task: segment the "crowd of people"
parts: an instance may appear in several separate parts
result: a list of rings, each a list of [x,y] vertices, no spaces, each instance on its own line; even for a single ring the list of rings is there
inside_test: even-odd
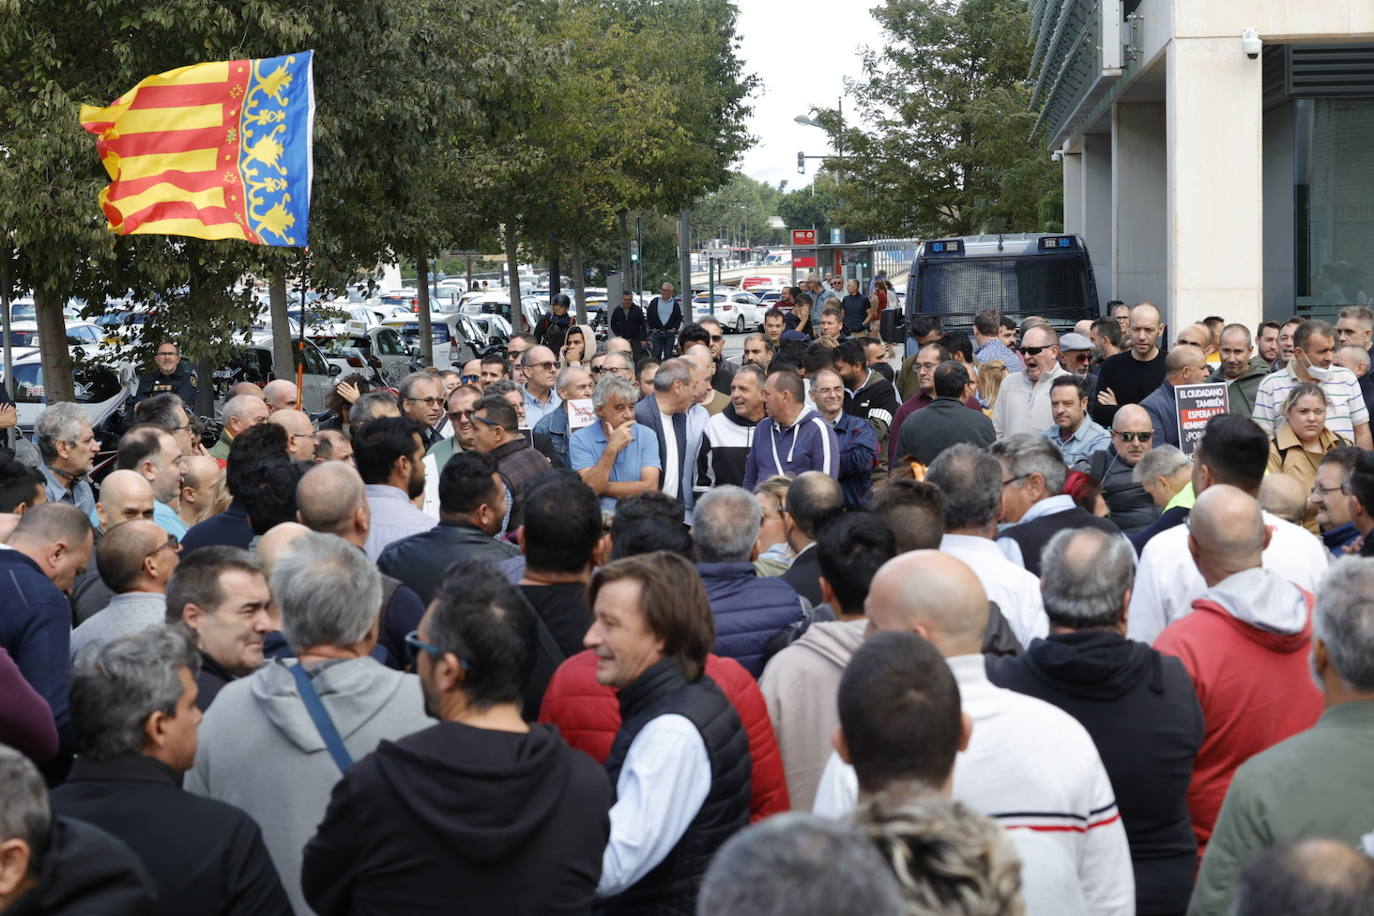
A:
[[[80,405],[52,403],[0,464],[0,912],[19,914],[657,913],[662,914],[1346,914],[1374,912],[1374,637],[1374,467],[1367,400],[1374,314],[1364,307],[1252,328],[1211,318],[1169,334],[1155,305],[1110,303],[1105,317],[1062,332],[1043,320],[979,312],[968,334],[917,315],[908,329],[917,346],[900,362],[872,331],[878,291],[815,280],[789,293],[732,361],[716,319],[688,323],[670,285],[643,311],[629,298],[611,313],[606,342],[568,319],[566,302],[501,355],[407,377],[392,391],[347,376],[319,417],[302,412],[290,381],[236,385],[221,408],[223,435],[205,443],[167,343],[110,456]],[[1227,402],[1194,443],[1180,433],[1177,388],[1224,382]]]

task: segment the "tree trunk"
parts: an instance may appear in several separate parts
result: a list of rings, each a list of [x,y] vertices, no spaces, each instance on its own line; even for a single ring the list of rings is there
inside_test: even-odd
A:
[[[620,271],[624,280],[624,289],[629,290],[633,289],[633,285],[629,279],[631,275],[630,246],[630,237],[628,225],[628,213],[622,209],[617,215],[617,225],[621,256],[620,261]],[[620,303],[608,303],[608,314],[611,307]]]
[[[431,329],[431,312],[430,289],[428,278],[428,263],[427,254],[422,250],[416,255],[418,299],[418,322],[421,356],[424,365],[434,366],[432,327]]]
[[[680,212],[678,224],[678,233],[680,284],[679,294],[682,296],[684,316],[690,315],[692,298],[691,281],[691,266],[689,218],[689,212],[685,209]]]
[[[533,330],[526,321],[523,310],[519,275],[518,252],[518,241],[515,231],[515,223],[513,219],[506,223],[504,229],[504,238],[507,269],[510,275],[509,290],[509,297],[511,309],[511,322],[513,329],[519,332],[529,332]]]
[[[74,389],[71,358],[68,347],[65,320],[62,309],[64,298],[56,295],[51,290],[37,289],[34,294],[40,347],[41,368],[46,402],[50,404],[74,399]]]
[[[583,266],[582,251],[580,241],[573,239],[570,243],[570,265],[575,295],[576,316],[578,324],[587,324],[586,299],[585,287],[586,281]]]
[[[283,266],[272,270],[269,276],[269,304],[272,334],[272,345],[274,374],[280,377],[287,377],[288,367],[294,367],[294,345],[289,325],[289,305],[286,274]],[[305,316],[303,311],[302,320]]]

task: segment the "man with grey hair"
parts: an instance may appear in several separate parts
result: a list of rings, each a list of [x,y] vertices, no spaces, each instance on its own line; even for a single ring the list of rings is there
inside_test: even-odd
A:
[[[452,427],[447,422],[445,411],[445,400],[442,382],[437,375],[426,372],[415,372],[405,377],[398,386],[400,397],[399,404],[402,415],[414,421],[418,425],[425,450],[429,448],[441,439],[452,435]]]
[[[900,916],[905,912],[900,891],[891,872],[868,839],[854,827],[798,812],[780,814],[740,831],[723,845],[705,874],[698,899],[697,914],[729,914],[733,916]]]
[[[1063,492],[1067,471],[1058,448],[1053,442],[1036,433],[1021,433],[998,439],[989,451],[1001,464],[1003,475],[1000,481],[1001,519],[1011,524],[999,534],[996,542],[1006,558],[1040,577],[1040,556],[1044,545],[1061,529],[1089,527],[1108,532],[1118,532],[1115,525],[1078,507],[1071,496]]]
[[[222,461],[227,461],[233,439],[244,430],[267,420],[270,412],[266,403],[262,398],[252,394],[241,394],[230,398],[224,406],[223,415],[224,422],[220,438],[209,451],[210,456]]]
[[[75,403],[59,402],[45,408],[37,420],[34,430],[37,448],[42,461],[39,469],[44,477],[48,502],[72,504],[86,514],[92,525],[98,524],[92,487],[87,479],[100,445],[85,410]]]
[[[1142,487],[1161,512],[1160,516],[1148,526],[1127,535],[1138,555],[1154,535],[1185,522],[1191,508],[1180,495],[1190,482],[1193,468],[1191,459],[1176,447],[1164,445],[1147,451],[1131,470],[1132,481]]]
[[[44,780],[32,762],[14,749],[0,743],[0,911],[15,914],[76,914],[99,913],[108,916],[143,916],[151,911],[156,892],[151,879],[135,854],[126,845],[96,826],[53,813]]]
[[[1186,546],[1207,590],[1192,602],[1192,612],[1171,622],[1156,638],[1154,648],[1181,659],[1195,685],[1208,730],[1198,754],[1187,800],[1200,851],[1206,847],[1235,769],[1248,758],[1313,725],[1322,711],[1322,697],[1312,682],[1308,662],[1312,630],[1312,595],[1262,565],[1262,555],[1274,536],[1255,498],[1237,487],[1221,484],[1206,487],[1190,512]]]
[[[1091,529],[1068,529],[1053,535],[1042,554],[1044,604],[1052,629],[1047,637],[1035,640],[1020,657],[989,657],[987,675],[992,684],[1049,702],[1075,718],[1091,734],[1112,783],[1130,846],[1135,878],[1136,906],[1138,913],[1183,912],[1196,862],[1196,846],[1189,822],[1187,794],[1195,757],[1206,729],[1192,683],[1181,661],[1125,637],[1125,619],[1135,567],[1131,546],[1118,535]]]
[[[139,519],[117,526],[102,538],[96,553],[96,562],[101,578],[114,594],[106,607],[76,627],[71,636],[71,654],[73,658],[86,646],[103,644],[121,636],[165,625],[166,607],[165,593],[167,585],[178,564],[181,545],[154,522]]]
[[[426,714],[417,678],[387,668],[370,656],[377,641],[381,580],[376,568],[357,547],[335,536],[314,533],[300,537],[277,562],[270,584],[282,615],[282,629],[297,658],[272,660],[252,676],[226,685],[200,726],[200,748],[186,782],[186,790],[236,805],[252,815],[263,829],[269,851],[296,913],[310,912],[299,884],[302,850],[324,815],[332,786],[353,761],[373,752],[381,740],[394,740],[433,724]]]
[[[548,436],[558,460],[558,466],[569,467],[569,441],[572,434],[582,427],[572,428],[569,401],[592,398],[595,381],[591,373],[579,366],[567,366],[560,370],[556,379],[556,389],[561,401],[559,407],[546,413],[533,427],[535,434]]]
[[[1374,821],[1374,769],[1368,765],[1374,746],[1374,559],[1349,557],[1335,562],[1321,582],[1313,616],[1311,671],[1324,696],[1324,709],[1315,725],[1250,758],[1236,771],[1198,876],[1189,912],[1209,916],[1231,913],[1231,899],[1242,872],[1267,846],[1326,836],[1347,844],[1360,844],[1368,853],[1368,834]]]
[[[568,444],[570,465],[598,496],[603,510],[614,512],[618,499],[658,488],[661,471],[661,464],[657,440],[647,427],[635,422],[636,392],[632,383],[616,375],[607,375],[597,383],[591,399],[598,420],[572,434]]]
[[[1301,382],[1315,382],[1321,386],[1327,397],[1326,427],[1367,451],[1374,447],[1369,424],[1369,412],[1356,377],[1348,370],[1333,364],[1336,332],[1327,322],[1303,320],[1292,331],[1293,355],[1286,365],[1263,379],[1256,390],[1252,419],[1273,435],[1283,418],[1281,408],[1289,392]]]
[[[158,890],[157,905],[146,912],[159,916],[195,913],[291,914],[290,905],[267,852],[259,826],[239,808],[185,792],[178,783],[195,758],[201,713],[195,703],[198,656],[185,630],[161,626],[90,648],[77,657],[71,680],[71,702],[79,756],[66,783],[51,793],[54,811],[95,825],[126,843],[147,868]]]
[[[995,602],[1023,649],[1049,632],[1038,577],[1007,558],[994,542],[1001,509],[1002,465],[986,451],[968,443],[959,443],[944,450],[928,468],[926,479],[944,494],[944,531],[938,549],[965,562],[979,578],[990,600]]]
[[[715,621],[715,654],[737,660],[754,678],[759,678],[768,659],[802,634],[811,619],[796,591],[779,577],[759,577],[752,564],[762,511],[752,494],[743,488],[724,484],[705,493],[697,501],[692,518],[693,538],[697,551],[697,571],[702,579]]]
[[[654,376],[652,396],[644,398],[635,405],[634,421],[651,431],[656,439],[662,472],[658,486],[664,493],[682,501],[689,518],[694,499],[693,484],[701,440],[710,416],[706,409],[696,402],[694,383],[696,369],[689,360],[679,358],[663,361]]]
[[[349,429],[356,429],[371,420],[386,417],[398,418],[402,415],[396,398],[388,391],[373,391],[360,395],[349,410]]]

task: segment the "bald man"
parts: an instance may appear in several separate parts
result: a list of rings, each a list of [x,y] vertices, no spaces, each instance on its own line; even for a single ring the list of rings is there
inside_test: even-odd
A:
[[[311,530],[338,536],[362,550],[370,527],[370,512],[362,479],[351,465],[341,462],[321,462],[306,472],[297,485],[297,519]],[[424,604],[416,593],[398,579],[382,574],[383,583],[378,644],[386,650],[385,663],[394,668],[402,668],[407,657],[406,634],[418,628],[425,611]]]
[[[289,550],[292,543],[302,536],[310,533],[310,529],[298,522],[288,521],[279,523],[264,533],[254,546],[253,551],[263,567],[265,576],[269,582],[273,568],[281,556]],[[280,607],[274,597],[267,610],[272,626],[272,631],[264,636],[263,655],[268,658],[287,656],[291,654],[283,633]]]
[[[1160,385],[1165,375],[1164,354],[1159,345],[1164,326],[1159,310],[1151,303],[1141,303],[1131,310],[1124,351],[1106,359],[1099,368],[1097,389],[1090,401],[1092,416],[1101,426],[1110,427],[1117,408],[1122,405],[1141,402]]]
[[[957,757],[952,778],[952,797],[979,812],[999,820],[1013,837],[1034,830],[1053,841],[1073,864],[1091,913],[1134,914],[1134,875],[1125,833],[1117,812],[1111,784],[1091,737],[1075,719],[1047,702],[993,686],[987,679],[981,645],[988,614],[986,594],[976,574],[962,561],[934,550],[903,553],[881,567],[873,578],[865,604],[870,631],[911,631],[928,640],[944,656],[958,683],[963,713],[974,721],[968,748]],[[846,817],[856,804],[858,787],[853,770],[833,754],[818,790],[814,813],[832,817]]]
[[[98,525],[95,534],[96,556],[103,536],[119,525],[138,519],[152,520],[154,515],[154,497],[151,485],[141,474],[132,470],[114,470],[104,478],[96,506]],[[75,623],[80,624],[107,606],[115,594],[101,577],[94,561],[75,579],[70,597]]]
[[[710,415],[714,416],[722,412],[730,403],[730,397],[712,387],[711,380],[715,371],[715,363],[709,348],[698,343],[689,347],[683,356],[694,365],[693,389],[697,403],[705,407]]]
[[[1308,512],[1307,500],[1309,495],[1307,487],[1295,477],[1284,473],[1268,473],[1261,484],[1258,500],[1263,510],[1296,525],[1303,525]],[[1313,510],[1313,526],[1315,529],[1315,510]]]
[[[353,465],[353,452],[350,437],[337,430],[320,430],[317,434],[314,460],[318,462],[329,461],[337,461]]]
[[[225,471],[214,458],[204,455],[185,456],[178,511],[180,516],[188,527],[196,524],[221,510],[217,506],[221,491]]]
[[[263,398],[252,394],[241,394],[230,399],[224,407],[223,416],[224,423],[220,438],[208,452],[211,456],[221,461],[227,461],[231,444],[234,437],[247,428],[266,421],[269,415],[269,409]]]
[[[1187,525],[1187,547],[1208,589],[1192,603],[1193,612],[1168,625],[1154,643],[1156,650],[1179,657],[1193,679],[1206,723],[1206,735],[1197,756],[1187,797],[1200,854],[1204,852],[1235,769],[1252,756],[1314,724],[1322,710],[1322,696],[1311,679],[1309,665],[1312,595],[1262,566],[1262,555],[1273,536],[1256,499],[1235,486],[1220,484],[1208,487],[1197,498]]]
[[[229,388],[227,393],[229,398],[236,397],[242,395],[251,395],[259,398],[263,398],[263,391],[261,387],[256,384],[251,382],[244,381],[236,383]]]
[[[119,637],[166,625],[165,594],[168,582],[179,563],[180,545],[152,520],[136,519],[118,526],[103,537],[96,553],[96,564],[101,577],[114,593],[107,606],[75,628],[71,637],[71,655],[73,659],[84,648],[91,645],[103,645]]]
[[[287,455],[295,461],[311,462],[315,459],[317,436],[314,426],[308,415],[299,410],[286,408],[274,411],[269,417],[268,421],[284,428],[287,433]]]
[[[263,389],[263,398],[270,412],[288,409],[297,409],[299,405],[299,399],[297,387],[293,382],[279,378],[268,383]]]
[[[1154,445],[1165,444],[1179,447],[1179,429],[1175,388],[1180,386],[1197,384],[1206,380],[1210,371],[1206,361],[1206,353],[1200,344],[1192,345],[1180,342],[1165,358],[1165,376],[1157,388],[1139,404],[1149,414],[1154,433]],[[1205,333],[1205,327],[1194,325],[1185,330],[1200,335]]]

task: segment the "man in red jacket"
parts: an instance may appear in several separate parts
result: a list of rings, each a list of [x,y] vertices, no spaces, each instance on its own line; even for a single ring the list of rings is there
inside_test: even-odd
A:
[[[1216,484],[1199,496],[1189,518],[1189,550],[1209,589],[1192,604],[1194,612],[1170,624],[1154,643],[1156,650],[1179,657],[1192,677],[1207,726],[1188,792],[1188,802],[1201,858],[1235,770],[1250,757],[1315,724],[1324,703],[1309,674],[1312,595],[1262,567],[1260,558],[1273,533],[1264,525],[1258,501],[1236,487]]]
[[[614,689],[596,683],[595,675],[597,659],[590,649],[569,657],[559,666],[548,685],[540,712],[539,721],[556,725],[566,742],[604,764],[621,724],[619,704]],[[751,786],[750,821],[754,822],[790,809],[790,804],[781,759],[763,697],[754,678],[735,660],[708,654],[704,673],[715,681],[735,709],[746,732],[751,760]]]

